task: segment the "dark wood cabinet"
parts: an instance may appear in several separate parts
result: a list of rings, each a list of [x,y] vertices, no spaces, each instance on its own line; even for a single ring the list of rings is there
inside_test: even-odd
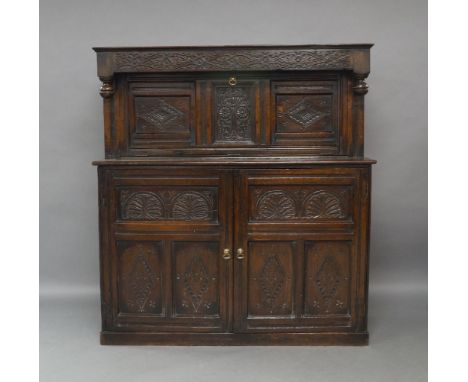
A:
[[[364,80],[368,74],[370,45],[341,45],[337,46],[172,48],[98,48],[98,73],[103,83],[106,160],[97,161],[99,180],[100,246],[102,319],[101,344],[167,344],[218,345],[222,344],[361,345],[368,342],[367,323],[368,253],[371,165],[376,162],[363,157],[363,97],[367,90]]]

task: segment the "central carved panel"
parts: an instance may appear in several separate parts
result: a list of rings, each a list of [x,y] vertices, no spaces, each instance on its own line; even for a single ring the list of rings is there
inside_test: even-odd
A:
[[[250,88],[243,86],[219,86],[215,88],[215,140],[223,142],[252,141],[252,128],[254,124],[253,105],[254,100],[252,98]]]

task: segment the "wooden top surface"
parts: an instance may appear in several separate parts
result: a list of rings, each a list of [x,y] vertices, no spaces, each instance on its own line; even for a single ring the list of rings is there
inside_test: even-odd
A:
[[[250,166],[276,166],[297,167],[315,165],[371,165],[377,163],[376,161],[368,158],[336,157],[245,157],[212,156],[208,157],[177,157],[125,158],[100,160],[92,162],[93,165],[104,166],[133,165],[140,165],[185,166],[231,166],[235,167]]]
[[[310,44],[288,45],[271,45],[267,44],[261,45],[213,45],[191,46],[143,46],[111,47],[93,47],[92,49],[97,52],[138,51],[169,50],[225,50],[248,49],[252,50],[259,49],[369,49],[375,44],[369,43],[355,43],[351,44]]]

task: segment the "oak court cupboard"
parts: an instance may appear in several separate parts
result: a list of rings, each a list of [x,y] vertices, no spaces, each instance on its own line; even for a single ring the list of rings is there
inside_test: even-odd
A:
[[[364,345],[368,343],[367,320],[371,167],[376,161],[364,158],[364,97],[368,89],[365,80],[369,73],[371,44],[347,45],[178,47],[126,48],[96,48],[104,117],[105,159],[93,163],[98,167],[99,201],[102,344],[255,345]]]

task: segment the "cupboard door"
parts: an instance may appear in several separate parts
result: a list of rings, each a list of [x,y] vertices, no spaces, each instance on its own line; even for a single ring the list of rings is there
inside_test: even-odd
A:
[[[105,279],[103,299],[107,308],[103,310],[104,319],[104,330],[145,332],[222,332],[229,329],[231,316],[232,260],[224,251],[232,247],[231,223],[232,219],[232,180],[227,173],[212,174],[205,171],[203,175],[193,171],[189,174],[180,170],[167,171],[144,168],[137,170],[119,170],[109,177],[106,187],[110,207],[105,212],[112,223],[107,232],[110,238],[109,249],[101,252],[102,275]]]
[[[328,81],[321,80],[309,81],[272,81],[272,120],[273,124],[272,145],[281,146],[296,146],[313,147],[320,152],[334,154],[340,151],[340,144],[339,140],[340,132],[340,83],[337,79]]]
[[[338,170],[337,174],[321,170],[251,170],[243,172],[238,180],[239,194],[236,198],[235,231],[235,249],[242,249],[240,257],[236,250],[235,267],[235,330],[239,332],[282,332],[349,331],[353,330],[357,296],[355,273],[357,268],[356,258],[358,237],[355,226],[359,216],[358,194],[359,173],[352,170]]]

